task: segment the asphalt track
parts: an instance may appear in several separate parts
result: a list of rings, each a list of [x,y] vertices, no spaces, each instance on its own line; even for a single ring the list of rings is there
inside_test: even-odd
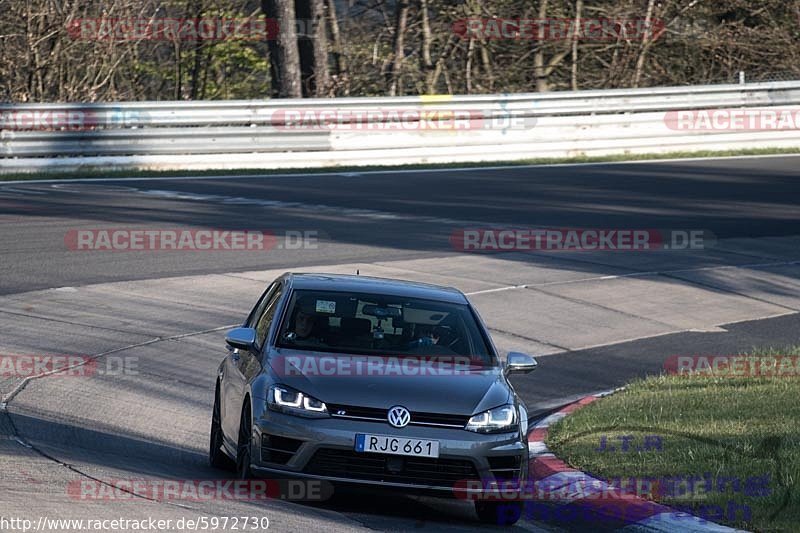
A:
[[[451,284],[468,293],[488,323],[501,350],[520,349],[541,357],[538,372],[512,380],[534,415],[585,394],[619,386],[632,378],[660,371],[666,357],[680,353],[737,353],[758,345],[785,345],[800,342],[800,184],[797,157],[764,158],[426,172],[421,171],[187,180],[135,180],[82,183],[0,183],[0,354],[75,354],[136,360],[137,372],[126,375],[94,376],[90,379],[49,377],[22,382],[19,376],[0,376],[0,393],[13,395],[0,419],[0,502],[3,516],[95,518],[114,517],[268,516],[274,529],[462,530],[478,527],[467,503],[378,493],[339,493],[325,503],[197,501],[78,501],[68,493],[69,483],[87,479],[205,479],[225,477],[204,464],[215,365],[225,352],[221,341],[224,327],[240,322],[270,278],[283,270],[355,272]],[[465,254],[453,249],[449,236],[461,228],[545,227],[703,230],[717,236],[704,250],[666,252],[560,252]],[[268,252],[90,252],[69,250],[64,235],[72,229],[160,229],[203,228],[317,232],[318,245],[303,250],[279,246]],[[520,522],[519,529],[570,530],[569,525]]]

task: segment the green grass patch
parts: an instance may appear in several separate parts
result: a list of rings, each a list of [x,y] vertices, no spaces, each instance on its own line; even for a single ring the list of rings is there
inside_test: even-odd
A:
[[[633,382],[623,391],[582,408],[550,428],[547,446],[559,457],[573,466],[600,478],[613,480],[630,492],[694,513],[713,521],[753,531],[776,532],[800,531],[800,377],[730,377],[661,375]],[[800,355],[800,345],[784,350],[774,348],[755,350],[752,355]],[[638,480],[650,480],[649,489],[647,483],[636,485]]]
[[[341,166],[329,167],[317,169],[279,169],[259,168],[228,170],[221,169],[192,171],[172,170],[105,170],[61,171],[55,170],[44,172],[0,174],[0,182],[5,181],[54,179],[104,179],[150,177],[215,176],[242,176],[253,175],[264,176],[280,174],[340,173],[351,172],[443,169],[454,168],[480,168],[502,166],[508,167],[537,165],[643,161],[662,159],[700,158],[707,157],[711,158],[745,156],[800,154],[800,148],[765,148],[744,150],[677,152],[661,154],[637,154],[601,156],[579,156],[568,158],[537,158],[521,160],[479,163],[455,163],[441,164]]]

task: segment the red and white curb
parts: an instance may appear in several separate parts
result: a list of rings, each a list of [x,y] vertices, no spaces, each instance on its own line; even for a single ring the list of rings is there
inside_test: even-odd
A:
[[[544,490],[544,500],[556,507],[555,515],[566,517],[582,516],[585,521],[602,522],[604,526],[616,527],[616,531],[635,532],[665,532],[729,533],[742,531],[708,521],[685,512],[681,512],[625,492],[621,489],[571,467],[551,453],[544,442],[550,426],[576,410],[622,389],[615,390],[588,396],[562,408],[534,425],[528,436],[530,456],[529,479],[540,493]]]

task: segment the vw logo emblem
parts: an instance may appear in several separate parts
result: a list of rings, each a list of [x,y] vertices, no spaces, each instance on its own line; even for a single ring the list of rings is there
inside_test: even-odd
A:
[[[409,411],[405,408],[401,406],[395,406],[390,408],[388,412],[388,421],[391,426],[398,428],[402,428],[406,426],[410,421],[411,416]]]

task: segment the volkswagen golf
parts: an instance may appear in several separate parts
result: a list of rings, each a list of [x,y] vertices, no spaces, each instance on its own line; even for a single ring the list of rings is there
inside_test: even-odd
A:
[[[507,379],[510,373],[530,373],[538,364],[531,356],[512,352],[502,363],[481,318],[463,293],[458,290],[419,283],[358,276],[286,273],[267,288],[243,324],[225,335],[229,353],[218,367],[210,436],[210,463],[218,468],[234,462],[239,478],[303,478],[432,493],[450,498],[460,491],[526,481],[528,457],[526,408]],[[487,522],[513,523],[520,513],[508,513],[508,504],[477,497],[474,504],[479,518]]]

